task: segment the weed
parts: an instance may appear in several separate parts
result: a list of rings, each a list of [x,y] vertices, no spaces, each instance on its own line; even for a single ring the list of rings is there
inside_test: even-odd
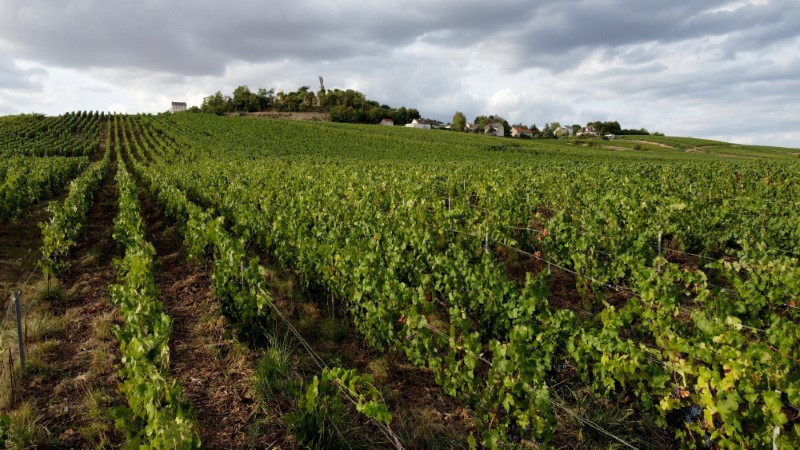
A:
[[[257,363],[254,378],[254,389],[258,398],[265,403],[269,402],[278,398],[292,397],[295,393],[296,387],[296,377],[294,376],[291,358],[294,350],[292,345],[288,339],[273,338],[262,356]]]
[[[647,416],[635,413],[633,409],[599,399],[587,388],[576,390],[565,387],[562,393],[566,402],[576,415],[588,420],[602,429],[639,448],[659,448],[668,442],[658,442],[659,431]],[[622,444],[571,415],[565,415],[559,417],[560,427],[560,440],[570,442],[572,446],[587,449],[598,449],[621,448]]]
[[[338,395],[319,395],[310,400],[304,388],[297,396],[297,406],[286,417],[289,432],[300,443],[311,449],[336,448],[356,448],[365,447],[368,440],[360,431],[356,419],[345,407]],[[314,385],[310,385],[308,389],[314,389]]]
[[[25,322],[27,333],[27,337],[30,341],[35,342],[55,337],[63,332],[67,329],[67,325],[70,321],[68,317],[64,316],[59,317],[54,315],[48,311],[37,311],[27,316]]]
[[[114,339],[113,330],[114,315],[110,312],[98,315],[92,322],[93,332],[93,337],[102,342],[107,342]]]
[[[46,446],[50,440],[50,434],[46,427],[41,424],[41,416],[36,413],[30,404],[26,403],[16,410],[10,413],[8,417],[8,425],[6,433],[6,448],[15,449],[42,447]]]
[[[83,397],[81,405],[87,424],[78,429],[80,433],[87,442],[92,442],[96,448],[106,448],[110,447],[110,441],[109,434],[113,431],[112,423],[109,419],[105,405],[110,404],[110,397],[107,392],[101,389],[87,389]]]
[[[367,368],[369,373],[377,383],[384,383],[388,379],[389,365],[387,358],[383,356],[369,362]]]
[[[348,336],[348,325],[344,320],[331,318],[329,317],[323,320],[319,327],[319,334],[323,339],[337,343],[341,342]]]
[[[393,429],[408,448],[421,448],[433,450],[442,449],[463,449],[470,448],[465,436],[458,432],[459,427],[449,427],[442,418],[432,408],[413,413],[408,410],[403,410],[397,415],[393,424]]]
[[[45,286],[38,292],[37,300],[41,302],[46,302],[59,304],[63,304],[67,302],[69,298],[69,295],[63,285],[56,283],[52,283]]]

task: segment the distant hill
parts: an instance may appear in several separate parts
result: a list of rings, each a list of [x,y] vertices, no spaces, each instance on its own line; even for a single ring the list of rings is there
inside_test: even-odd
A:
[[[640,135],[638,136],[623,136],[613,140],[599,140],[595,139],[589,140],[575,139],[573,143],[601,148],[618,150],[627,149],[644,151],[675,152],[704,154],[725,157],[747,159],[759,158],[780,159],[800,159],[800,149],[792,148],[737,144],[711,140],[686,137]]]

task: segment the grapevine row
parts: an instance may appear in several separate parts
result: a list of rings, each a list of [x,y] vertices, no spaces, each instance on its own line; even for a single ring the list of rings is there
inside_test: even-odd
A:
[[[130,447],[165,448],[199,448],[200,441],[192,407],[183,397],[178,381],[168,379],[170,319],[163,311],[153,273],[155,250],[146,239],[146,231],[142,220],[136,185],[126,168],[121,155],[117,149],[117,186],[119,193],[119,211],[114,223],[114,238],[124,250],[124,258],[116,264],[119,283],[110,287],[111,298],[121,315],[124,323],[113,328],[122,352],[121,384],[120,389],[127,400],[128,408],[116,410],[117,419],[126,433]]]

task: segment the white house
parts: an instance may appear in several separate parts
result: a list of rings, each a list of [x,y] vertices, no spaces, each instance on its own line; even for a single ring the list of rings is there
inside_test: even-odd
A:
[[[431,129],[431,124],[424,120],[418,119],[413,119],[411,123],[405,125],[405,127],[423,129]]]
[[[394,124],[394,123],[393,119],[388,118],[384,118],[380,123],[380,125],[385,126],[393,126]]]
[[[484,134],[502,137],[505,135],[504,132],[505,131],[502,123],[492,123],[484,126]]]
[[[591,126],[583,127],[577,132],[576,136],[598,136],[599,134],[595,127],[590,125]]]
[[[553,132],[553,134],[559,137],[568,137],[572,135],[572,130],[570,127],[558,126]]]
[[[187,104],[184,102],[172,102],[171,105],[171,110],[169,110],[173,113],[179,112],[188,110],[187,109]]]
[[[472,132],[476,130],[476,125],[473,123],[466,123],[465,126],[465,131],[467,131]]]
[[[609,140],[614,140],[618,138],[620,136],[613,134],[606,134],[604,137]]]
[[[522,127],[512,127],[511,130],[511,136],[514,137],[526,137],[531,138],[533,137],[533,133],[530,129]]]

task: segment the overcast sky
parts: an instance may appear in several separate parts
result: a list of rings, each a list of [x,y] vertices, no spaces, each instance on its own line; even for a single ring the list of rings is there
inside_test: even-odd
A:
[[[203,97],[219,89],[228,94],[238,85],[293,90],[302,85],[318,86],[317,74],[324,76],[326,88],[353,88],[382,103],[418,108],[423,116],[448,121],[458,109],[470,120],[480,114],[500,114],[512,123],[585,123],[591,120],[618,120],[624,128],[643,128],[664,133],[751,143],[800,147],[800,3],[796,0],[639,0],[472,1],[422,0],[357,2],[346,0],[240,1],[171,0],[104,1],[96,0],[1,0],[0,5],[0,113],[37,112],[56,114],[73,110],[106,110],[122,112],[156,112],[168,109],[170,100],[200,105]]]

